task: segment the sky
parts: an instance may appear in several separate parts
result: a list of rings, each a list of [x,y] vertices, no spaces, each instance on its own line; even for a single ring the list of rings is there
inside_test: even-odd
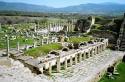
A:
[[[69,6],[82,4],[91,3],[102,3],[107,2],[118,3],[125,4],[125,0],[0,0],[0,1],[11,2],[19,2],[33,4],[40,5],[44,5],[58,8],[60,7],[64,7]]]

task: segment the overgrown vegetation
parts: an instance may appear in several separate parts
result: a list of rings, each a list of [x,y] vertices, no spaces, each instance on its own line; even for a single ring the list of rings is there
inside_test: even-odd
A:
[[[109,79],[105,74],[104,77],[98,82],[125,82],[125,63],[121,62],[123,63],[120,63],[117,67],[117,69],[120,74],[121,75],[114,75],[112,76],[116,78],[114,79]]]
[[[61,44],[55,43],[51,43],[53,44],[46,44],[36,48],[31,49],[25,52],[25,56],[26,55],[35,57],[47,55],[50,51],[54,50],[58,50],[62,49],[62,48]]]
[[[85,42],[89,41],[93,39],[92,37],[70,37],[69,40],[69,42],[76,43]]]

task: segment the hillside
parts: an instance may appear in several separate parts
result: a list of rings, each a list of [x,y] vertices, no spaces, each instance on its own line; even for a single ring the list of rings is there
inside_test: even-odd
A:
[[[123,14],[121,13],[125,12],[125,4],[109,3],[91,4],[93,3],[83,4],[78,5],[74,6],[70,6],[61,8],[56,8],[45,6],[36,5],[23,3],[14,3],[4,2],[0,2],[0,11],[7,10],[12,11],[10,10],[17,11],[23,11],[27,12],[25,11],[32,12],[53,12],[60,13],[58,12],[65,13],[76,13],[91,14],[114,14],[112,15],[117,14],[115,15],[119,14]]]

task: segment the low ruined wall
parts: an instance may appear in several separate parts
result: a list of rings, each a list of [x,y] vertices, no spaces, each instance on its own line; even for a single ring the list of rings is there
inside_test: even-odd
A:
[[[111,66],[115,66],[115,67],[122,61],[123,57],[124,56],[120,56],[116,59],[111,60],[113,61],[107,62],[108,63],[103,66],[101,67],[103,68],[99,68],[99,71],[101,72],[95,73],[96,74],[92,76],[90,75],[92,77],[85,78],[87,79],[83,82],[98,82],[104,75],[107,71],[107,68]]]

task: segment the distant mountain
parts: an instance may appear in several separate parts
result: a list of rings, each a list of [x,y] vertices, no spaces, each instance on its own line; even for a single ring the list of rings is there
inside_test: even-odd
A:
[[[74,6],[70,6],[61,8],[56,8],[45,6],[36,5],[21,3],[14,3],[4,2],[0,2],[0,10],[8,10],[21,11],[36,12],[56,12],[71,13],[76,13],[91,14],[120,14],[125,12],[125,4],[109,3],[91,4],[93,3],[91,3],[78,5]]]
[[[50,10],[53,9],[52,7],[42,6],[30,4],[22,3],[14,3],[4,2],[0,2],[0,10],[7,10],[20,11],[27,11],[32,12],[30,11],[35,12],[45,12]]]

